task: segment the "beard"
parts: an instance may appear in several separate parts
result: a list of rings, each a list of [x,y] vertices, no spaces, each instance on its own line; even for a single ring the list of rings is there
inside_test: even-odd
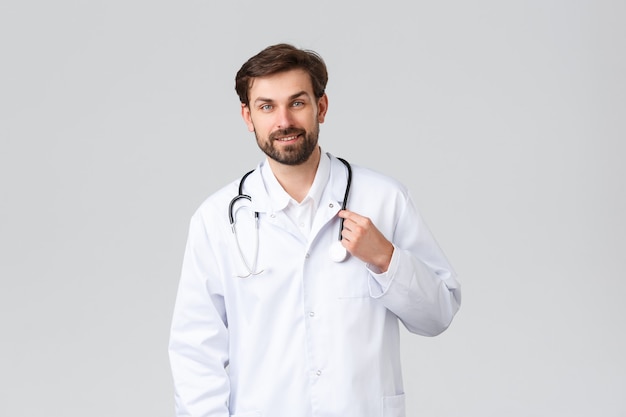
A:
[[[295,166],[306,162],[317,147],[319,132],[319,122],[310,133],[303,129],[293,128],[283,129],[272,132],[266,140],[261,140],[255,130],[255,135],[259,148],[270,158],[282,164]],[[290,135],[301,135],[300,139],[296,144],[278,147],[274,146],[276,142],[276,137],[292,136]]]

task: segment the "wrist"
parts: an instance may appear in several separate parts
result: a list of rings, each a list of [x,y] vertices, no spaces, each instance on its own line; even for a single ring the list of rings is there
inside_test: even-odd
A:
[[[387,272],[388,269],[391,262],[392,257],[394,249],[394,246],[388,241],[385,250],[380,253],[376,260],[373,264],[377,269],[381,271],[381,273]]]

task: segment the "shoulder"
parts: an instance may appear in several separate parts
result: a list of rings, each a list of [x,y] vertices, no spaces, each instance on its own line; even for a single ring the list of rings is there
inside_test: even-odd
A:
[[[378,195],[379,196],[383,195],[396,194],[401,196],[408,197],[408,190],[405,184],[401,182],[397,179],[391,176],[372,168],[362,166],[358,165],[352,165],[353,188],[359,188],[363,191]]]
[[[407,187],[395,178],[370,167],[366,167],[357,163],[353,163],[344,159],[343,162],[348,164],[352,173],[352,186],[360,186],[371,187],[377,191],[392,190],[402,193],[406,193]],[[335,167],[340,167],[344,169],[341,162],[342,158],[329,154]]]
[[[354,178],[362,177],[364,180],[371,181],[375,184],[390,187],[401,189],[406,189],[405,185],[397,179],[387,174],[381,172],[375,169],[358,165],[353,165],[353,174]]]
[[[396,178],[372,168],[363,166],[357,163],[351,163],[352,180],[350,187],[347,208],[360,214],[375,219],[377,224],[382,224],[387,221],[392,221],[406,212],[407,207],[412,205],[410,194],[406,186]],[[336,189],[336,193],[343,192],[343,190]],[[340,166],[341,162],[337,161]]]
[[[202,219],[206,223],[217,218],[223,218],[228,215],[228,209],[231,201],[238,193],[238,186],[241,178],[237,178],[229,182],[205,198],[196,209],[192,217],[198,219]]]

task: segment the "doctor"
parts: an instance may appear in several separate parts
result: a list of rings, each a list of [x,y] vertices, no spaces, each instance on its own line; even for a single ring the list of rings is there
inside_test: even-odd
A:
[[[329,106],[325,88],[328,76],[325,64],[316,53],[284,44],[269,46],[248,60],[236,75],[236,90],[240,98],[242,118],[266,157],[246,179],[239,178],[209,197],[192,216],[171,328],[169,351],[175,391],[177,417],[405,417],[405,403],[400,361],[399,322],[415,335],[436,336],[449,326],[461,303],[460,287],[454,271],[413,204],[407,189],[395,180],[365,168],[347,164],[321,149],[318,143],[319,123],[323,123]],[[336,258],[337,241],[348,256]]]

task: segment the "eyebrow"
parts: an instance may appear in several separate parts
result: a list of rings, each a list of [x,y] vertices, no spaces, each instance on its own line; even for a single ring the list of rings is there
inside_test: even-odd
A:
[[[292,100],[304,95],[308,96],[308,93],[304,90],[301,91],[290,96],[289,96],[288,100]],[[274,102],[274,100],[270,98],[258,97],[254,102],[255,104],[261,102],[270,103]]]

